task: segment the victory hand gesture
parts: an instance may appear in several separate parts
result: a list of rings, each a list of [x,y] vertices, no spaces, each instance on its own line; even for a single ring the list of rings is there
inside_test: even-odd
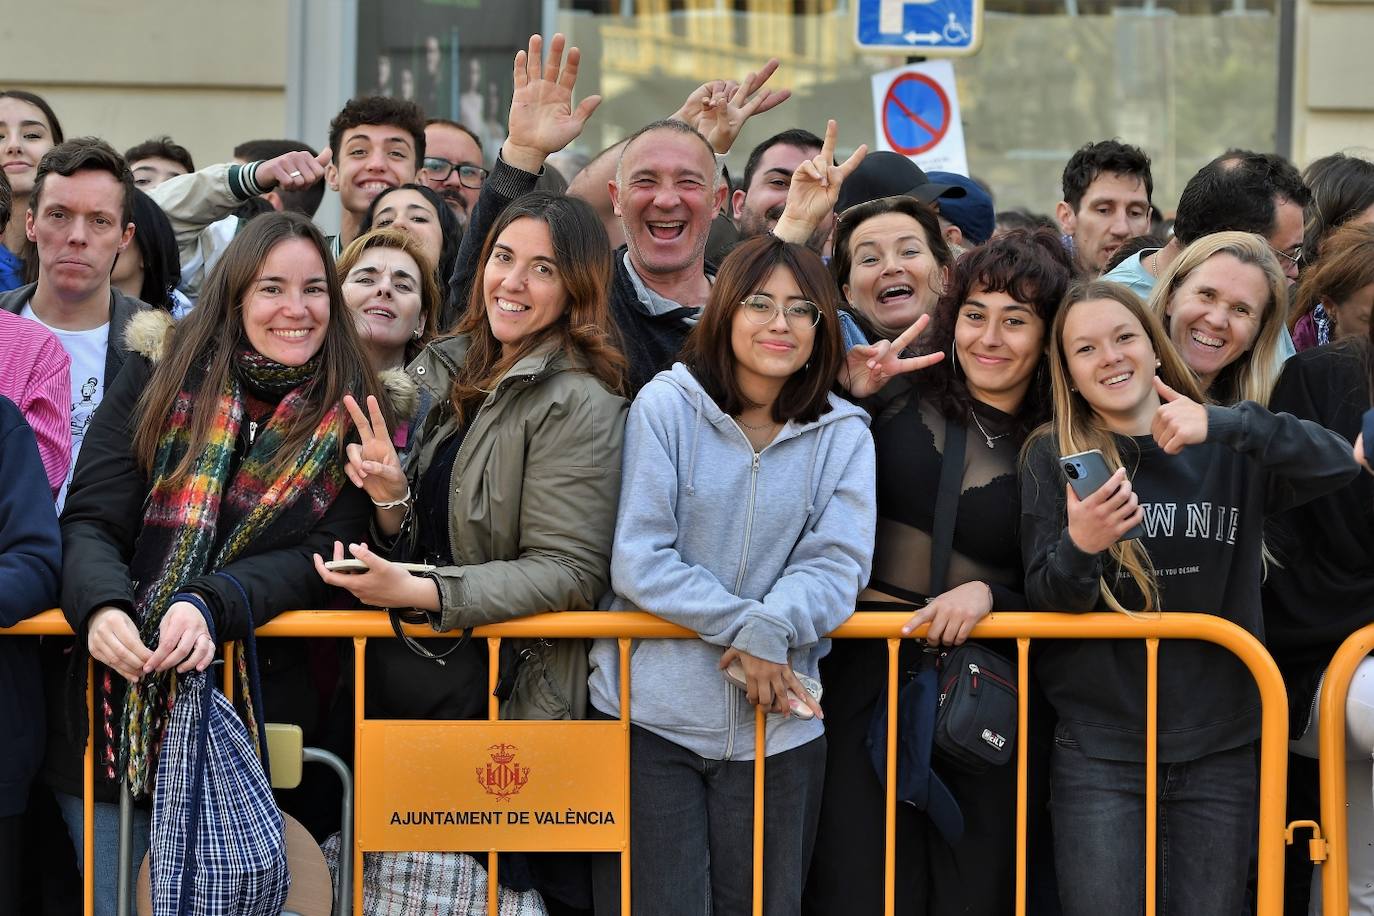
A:
[[[352,482],[367,493],[374,503],[396,502],[405,498],[409,489],[399,458],[390,438],[385,419],[375,396],[368,396],[369,416],[365,416],[354,398],[345,394],[344,403],[352,418],[359,434],[359,442],[348,444],[346,448],[347,460],[344,471]]]
[[[743,126],[749,118],[772,109],[790,97],[791,90],[769,90],[762,87],[779,67],[778,59],[770,59],[760,71],[748,73],[740,83],[716,80],[703,85],[684,104],[682,111],[686,113],[684,120],[692,124],[706,137],[717,154],[724,154],[729,151]]]
[[[1208,426],[1206,407],[1177,392],[1156,375],[1153,380],[1162,402],[1151,423],[1151,433],[1156,442],[1166,454],[1178,454],[1187,445],[1202,444],[1206,439]]]
[[[945,355],[942,351],[915,357],[902,357],[902,353],[919,335],[930,321],[930,315],[923,314],[893,341],[881,340],[874,344],[853,346],[847,351],[845,365],[840,368],[839,381],[856,399],[876,394],[892,377],[926,368],[942,360]]]
[[[824,142],[821,151],[816,157],[802,161],[794,172],[789,186],[785,208],[774,230],[774,234],[785,240],[805,244],[815,230],[834,209],[842,183],[866,157],[867,145],[860,145],[844,163],[834,165],[834,152],[837,136],[837,122],[831,119],[827,124]]]
[[[543,38],[537,34],[530,37],[527,51],[516,53],[513,74],[513,92],[508,122],[508,137],[502,148],[502,157],[507,163],[527,171],[538,172],[547,156],[562,149],[579,136],[587,120],[601,102],[600,95],[587,96],[574,110],[572,106],[573,91],[580,63],[580,50],[575,47],[568,50],[566,63],[563,59],[565,39],[561,32],[552,38],[547,62],[542,61]]]

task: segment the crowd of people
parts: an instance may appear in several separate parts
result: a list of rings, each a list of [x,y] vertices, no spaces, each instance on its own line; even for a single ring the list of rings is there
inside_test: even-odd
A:
[[[94,870],[96,914],[117,911],[119,785],[133,793],[132,862],[146,852],[159,749],[178,678],[211,665],[217,648],[288,609],[374,607],[445,632],[558,609],[641,609],[696,632],[698,639],[636,641],[631,669],[631,887],[637,914],[750,913],[755,708],[767,714],[763,910],[769,914],[882,913],[885,791],[868,737],[886,706],[885,646],[826,637],[858,607],[903,621],[902,676],[936,665],[992,611],[1190,611],[1220,615],[1265,641],[1289,687],[1293,753],[1314,757],[1322,670],[1345,636],[1374,620],[1374,489],[1357,436],[1374,395],[1374,162],[1336,152],[1300,170],[1276,154],[1226,149],[1188,180],[1171,220],[1155,208],[1149,156],[1119,139],[1089,141],[1069,157],[1054,217],[995,209],[995,188],[862,146],[839,162],[837,123],[787,126],[752,150],[737,184],[722,168],[745,121],[764,115],[784,126],[788,91],[768,86],[776,66],[699,86],[680,107],[562,176],[549,161],[576,141],[601,99],[574,100],[580,52],[536,36],[515,57],[513,98],[501,148],[483,150],[478,132],[392,97],[355,97],[330,122],[328,146],[251,139],[208,167],[167,136],[119,153],[97,137],[66,139],[56,111],[32,92],[0,90],[0,457],[9,483],[0,499],[0,626],[60,605],[76,638],[0,639],[0,912],[70,913],[77,870]],[[1140,913],[1144,902],[1146,653],[1139,641],[1060,640],[1035,647],[1027,703],[1031,914]],[[1159,648],[1159,903],[1172,916],[1249,912],[1257,805],[1258,690],[1235,657],[1204,643]],[[936,750],[929,765],[932,786],[896,813],[897,913],[1002,915],[1015,910],[1015,765],[977,769]],[[365,715],[396,719],[482,719],[488,707],[488,650],[463,639],[369,640]],[[621,713],[616,640],[503,642],[496,688],[504,718],[613,718]],[[352,644],[264,639],[256,694],[269,720],[299,723],[308,741],[352,757]],[[523,912],[617,914],[620,872],[616,856],[508,854],[498,879]],[[1374,760],[1374,660],[1364,661],[1349,698],[1350,911],[1374,914]],[[368,855],[368,912],[464,911],[450,853]],[[337,798],[311,783],[278,799],[322,840],[338,826]],[[97,767],[93,862],[83,862],[82,753],[93,741]],[[1287,888],[1290,911],[1320,913],[1320,883],[1292,867]],[[1097,452],[1106,483],[1080,493],[1061,460]],[[311,221],[327,188],[343,207],[332,238]],[[1016,646],[984,642],[1014,666]],[[1295,779],[1294,805],[1314,790]]]

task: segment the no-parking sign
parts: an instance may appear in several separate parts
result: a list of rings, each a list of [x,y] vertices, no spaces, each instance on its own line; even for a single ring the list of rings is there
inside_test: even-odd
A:
[[[910,157],[925,170],[947,171],[967,175],[968,167],[953,68],[949,61],[932,61],[875,74],[872,79],[877,135],[876,149],[893,151]]]

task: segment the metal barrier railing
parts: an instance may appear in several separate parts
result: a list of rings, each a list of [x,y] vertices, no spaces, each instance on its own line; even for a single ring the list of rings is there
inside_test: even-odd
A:
[[[1349,865],[1350,845],[1347,832],[1346,729],[1346,707],[1349,687],[1359,665],[1374,649],[1374,623],[1350,635],[1334,655],[1322,682],[1318,721],[1321,828],[1315,832],[1311,848],[1313,861],[1322,862],[1322,896],[1324,916],[1349,916]]]
[[[972,636],[981,639],[1016,639],[1018,650],[1019,732],[1028,734],[1029,650],[1033,639],[1144,639],[1147,655],[1146,832],[1146,915],[1155,915],[1157,790],[1158,647],[1161,639],[1201,640],[1219,645],[1238,657],[1254,676],[1262,701],[1259,788],[1257,916],[1280,916],[1282,910],[1288,717],[1285,687],[1273,660],[1255,637],[1233,623],[1210,615],[1174,613],[1156,615],[1025,613],[992,614],[974,628]],[[531,616],[475,629],[474,638],[487,638],[491,661],[491,687],[495,686],[500,638],[615,638],[621,647],[621,719],[611,723],[501,723],[501,727],[610,726],[616,728],[628,767],[630,689],[628,645],[633,638],[697,638],[692,632],[643,613],[564,612]],[[355,691],[355,769],[365,769],[364,738],[371,725],[363,716],[365,644],[368,638],[395,638],[387,614],[373,611],[300,611],[281,614],[257,631],[261,637],[338,637],[354,639],[356,674]],[[859,611],[830,635],[835,638],[885,639],[888,651],[888,705],[885,880],[885,913],[891,915],[894,907],[898,652],[905,615]],[[1016,916],[1024,916],[1026,906],[1027,750],[1024,736],[1017,746],[1016,877]],[[756,727],[753,912],[762,913],[764,729]],[[21,635],[71,633],[56,611],[43,613],[3,633]],[[354,839],[354,911],[362,912],[362,857],[368,832],[362,823]],[[88,743],[86,763],[86,863],[93,863],[91,820],[92,815],[93,757]],[[627,839],[621,851],[622,913],[630,916],[629,850]],[[488,913],[497,913],[496,844],[489,844]],[[628,812],[628,771],[616,775],[620,805]],[[355,812],[364,819],[364,778],[355,779]],[[86,912],[91,913],[93,867],[86,869]],[[442,636],[425,627],[405,627],[410,636]],[[489,722],[497,719],[497,700],[489,702]],[[1326,783],[1323,779],[1323,817],[1327,816]],[[446,728],[488,724],[443,723]],[[756,711],[756,726],[762,726],[763,714]],[[1343,751],[1343,729],[1336,740]]]

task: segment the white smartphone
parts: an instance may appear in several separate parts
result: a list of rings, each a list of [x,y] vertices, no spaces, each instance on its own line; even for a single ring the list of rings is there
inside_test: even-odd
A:
[[[1070,485],[1080,500],[1086,499],[1107,483],[1113,473],[1100,450],[1094,449],[1059,458],[1060,465]],[[1145,533],[1141,525],[1138,524],[1121,536],[1120,540],[1128,540],[1143,537]]]
[[[329,560],[324,563],[325,568],[333,572],[352,573],[359,573],[367,571],[367,566],[360,560],[356,559]],[[438,567],[428,564],[396,562],[393,565],[413,574],[433,571]]]

